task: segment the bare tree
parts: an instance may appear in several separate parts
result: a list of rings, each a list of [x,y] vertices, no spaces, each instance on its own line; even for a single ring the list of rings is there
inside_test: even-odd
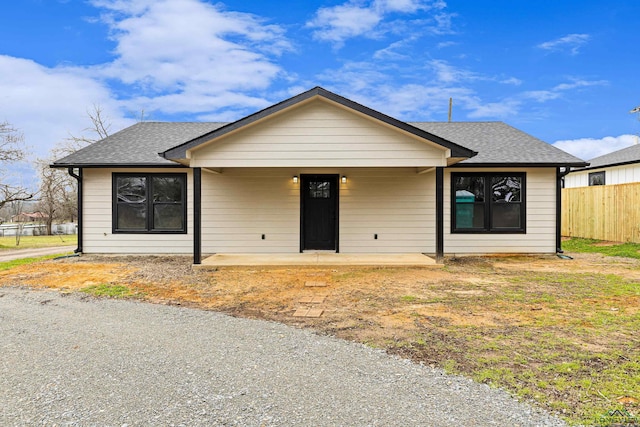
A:
[[[0,122],[0,210],[5,204],[17,201],[25,201],[33,198],[34,194],[24,187],[18,184],[12,183],[8,171],[8,166],[23,161],[27,153],[26,147],[24,143],[24,136],[20,133],[7,122]]]
[[[92,110],[86,111],[92,125],[84,129],[83,134],[79,136],[71,135],[56,145],[51,151],[49,159],[38,159],[37,163],[40,180],[40,190],[39,211],[47,215],[46,222],[46,233],[51,235],[52,223],[57,220],[73,220],[77,211],[77,182],[65,170],[55,169],[49,167],[53,160],[61,158],[97,141],[108,137],[111,124],[107,122],[99,105],[94,105]]]
[[[87,115],[91,123],[91,125],[83,130],[83,134],[77,136],[72,134],[67,138],[57,147],[58,153],[52,153],[56,155],[63,155],[70,154],[75,151],[109,136],[110,132],[111,124],[104,116],[101,106],[97,104],[93,104],[92,109],[87,110]],[[89,136],[85,135],[87,132]]]
[[[66,193],[75,191],[70,181],[63,171],[51,168],[50,169],[48,160],[38,159],[37,164],[38,171],[40,178],[39,201],[37,206],[38,212],[44,213],[43,220],[45,224],[45,234],[50,235],[52,231],[52,225],[54,220],[60,219],[64,220],[63,211],[64,213],[64,203],[66,199]]]

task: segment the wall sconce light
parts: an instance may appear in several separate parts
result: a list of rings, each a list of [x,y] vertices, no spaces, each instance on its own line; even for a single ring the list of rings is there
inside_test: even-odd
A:
[[[341,182],[344,184],[345,183],[347,183],[347,177],[343,175],[341,178]]]
[[[296,183],[297,185],[298,181],[298,176],[296,175],[297,176],[293,176],[293,183]]]

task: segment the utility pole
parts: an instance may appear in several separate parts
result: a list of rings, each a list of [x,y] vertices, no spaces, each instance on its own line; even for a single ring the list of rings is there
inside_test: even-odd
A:
[[[629,113],[634,114],[638,114],[638,121],[640,121],[640,106],[638,106],[629,111]],[[640,135],[636,135],[636,139],[635,144],[638,144],[640,139]]]

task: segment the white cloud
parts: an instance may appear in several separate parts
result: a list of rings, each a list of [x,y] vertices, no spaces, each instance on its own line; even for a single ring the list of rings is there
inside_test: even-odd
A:
[[[349,38],[358,36],[372,32],[377,25],[381,22],[382,16],[379,12],[369,7],[363,7],[350,3],[327,8],[322,8],[318,10],[313,20],[307,22],[306,26],[312,28],[318,28],[313,33],[315,38],[320,40],[327,41],[334,43],[337,47],[341,47],[345,40]]]
[[[505,84],[511,85],[518,86],[522,84],[522,80],[519,79],[514,77],[509,77],[511,78],[507,78],[500,80],[500,83]]]
[[[571,78],[569,82],[561,83],[548,90],[525,91],[521,96],[526,99],[530,99],[542,103],[551,100],[560,98],[564,96],[564,92],[587,87],[598,86],[605,86],[609,84],[606,80],[591,81],[582,79]]]
[[[471,104],[467,106],[471,111],[468,116],[475,119],[482,118],[500,118],[502,119],[519,115],[523,105],[527,105],[532,108],[531,101],[540,104],[565,97],[568,92],[594,86],[603,86],[609,83],[603,80],[591,81],[573,78],[568,82],[560,83],[549,89],[531,90],[519,92],[505,97],[498,102]],[[520,80],[514,78],[505,80],[497,80],[501,83],[519,85],[522,83]]]
[[[477,119],[482,118],[503,118],[517,115],[522,103],[520,100],[513,98],[507,98],[499,102],[485,103],[477,103],[477,106],[469,105],[467,106],[473,110],[468,115],[469,118]]]
[[[29,60],[0,55],[0,121],[7,121],[24,134],[26,143],[32,147],[34,156],[45,157],[54,144],[63,140],[71,133],[78,136],[91,124],[86,113],[95,104],[101,106],[104,116],[112,123],[114,128],[119,128],[130,123],[119,109],[119,104],[112,98],[108,88],[91,77],[86,70],[78,67],[64,67],[48,68]]]
[[[327,88],[390,116],[407,121],[446,121],[449,101],[450,96],[454,98],[454,112],[467,105],[478,103],[473,90],[464,87],[447,84],[435,78],[421,69],[417,74],[420,78],[410,78],[407,83],[398,83],[398,73],[413,71],[393,67],[384,67],[379,64],[364,62],[351,62],[336,70],[327,70],[317,77],[322,81],[328,82]],[[454,114],[458,120],[462,120],[462,114]],[[431,68],[431,74],[436,72]]]
[[[568,34],[568,35],[549,41],[540,44],[536,47],[546,50],[556,52],[569,51],[571,55],[575,55],[579,53],[579,49],[589,41],[590,37],[588,34]]]
[[[317,10],[314,18],[306,23],[306,27],[314,29],[313,36],[318,40],[330,42],[337,48],[341,47],[348,38],[359,37],[377,38],[387,32],[396,32],[400,29],[406,30],[406,25],[396,25],[392,23],[385,25],[381,24],[392,14],[415,14],[422,11],[439,10],[446,8],[446,4],[441,1],[415,0],[379,0],[367,1],[351,0],[339,5],[330,7],[324,7]],[[452,15],[442,14],[434,15],[432,24],[427,27],[433,32],[444,33],[450,31],[450,19]]]
[[[583,138],[571,140],[562,140],[556,141],[553,145],[571,154],[584,160],[589,160],[630,146],[638,142],[638,137],[635,135],[623,135],[616,137],[610,136],[598,139],[590,138]]]
[[[454,66],[443,60],[431,60],[428,65],[435,73],[435,78],[442,83],[448,84],[456,82],[477,80],[481,78],[479,75],[470,71]]]
[[[212,5],[195,0],[138,0],[133,2],[94,0],[95,5],[106,8],[110,13],[103,16],[103,21],[110,26],[112,39],[117,43],[115,60],[96,69],[103,78],[118,80],[129,86],[127,92],[135,95],[122,100],[133,109],[157,110],[167,113],[185,112],[192,113],[211,111],[222,99],[227,107],[253,107],[264,104],[264,100],[245,94],[249,92],[265,90],[284,70],[271,59],[292,48],[280,27],[266,24],[255,15],[226,11],[219,5]],[[240,93],[244,96],[228,96]]]

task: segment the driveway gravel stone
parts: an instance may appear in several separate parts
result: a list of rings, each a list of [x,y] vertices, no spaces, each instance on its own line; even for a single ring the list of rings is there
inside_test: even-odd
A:
[[[367,347],[275,323],[235,318],[209,311],[128,301],[96,299],[83,295],[0,287],[0,425],[119,426],[153,425],[196,426],[565,426],[563,422],[514,399],[504,392],[434,369],[397,358]]]

